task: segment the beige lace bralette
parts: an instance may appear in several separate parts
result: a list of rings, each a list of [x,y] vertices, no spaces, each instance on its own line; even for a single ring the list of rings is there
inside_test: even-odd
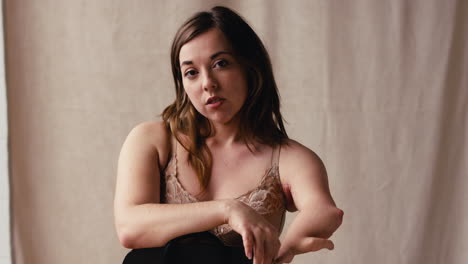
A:
[[[281,218],[280,225],[277,227],[280,234],[284,225],[286,206],[286,198],[283,192],[282,185],[280,180],[278,167],[279,155],[281,147],[279,146],[272,151],[271,163],[271,167],[266,170],[258,186],[235,199],[240,201],[248,205],[258,213],[266,217],[276,215]],[[165,192],[162,196],[162,202],[170,204],[179,203],[177,204],[187,203],[202,202],[184,189],[177,176],[177,141],[173,138],[172,143],[173,149],[170,161],[164,171],[165,179],[163,186],[165,186]],[[232,246],[242,246],[243,244],[241,235],[236,232],[227,224],[223,224],[208,231],[217,236],[225,245]]]

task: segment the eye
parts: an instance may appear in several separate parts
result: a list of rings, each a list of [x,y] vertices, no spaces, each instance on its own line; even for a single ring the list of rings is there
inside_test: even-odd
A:
[[[229,64],[227,60],[222,59],[220,60],[215,63],[215,67],[221,67],[221,68],[225,67]]]
[[[190,78],[188,79],[194,78],[197,73],[195,70],[191,69],[191,70],[186,71],[184,74],[185,77]]]

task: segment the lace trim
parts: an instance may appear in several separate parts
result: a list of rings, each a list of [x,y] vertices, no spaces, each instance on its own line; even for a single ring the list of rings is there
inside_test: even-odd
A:
[[[266,171],[259,185],[253,189],[233,199],[241,201],[248,205],[261,214],[268,214],[273,213],[284,207],[285,209],[285,201],[281,185],[279,181],[279,175],[278,166],[275,165]],[[202,202],[196,198],[185,189],[180,182],[175,172],[166,174],[166,194],[167,202],[174,203],[179,203]],[[265,206],[265,200],[276,202],[274,203],[270,202],[269,204],[273,204],[275,206]],[[272,194],[282,193],[281,198]],[[181,194],[186,199],[181,199]]]
[[[286,198],[283,192],[282,186],[279,175],[278,160],[280,147],[274,150],[272,157],[272,166],[266,170],[258,186],[234,199],[238,200],[248,205],[257,212],[262,215],[271,215],[278,212],[282,212],[282,216],[279,233],[281,232],[284,225],[286,206]],[[187,191],[182,185],[177,176],[177,157],[175,152],[170,160],[164,173],[166,182],[165,203],[194,203],[200,201]],[[214,228],[209,231],[223,241],[224,245],[235,246],[243,246],[242,237],[227,224],[223,224]]]
[[[267,170],[261,181],[260,185],[244,194],[234,199],[238,200],[248,205],[257,212],[262,215],[270,215],[282,211],[283,213],[280,229],[280,233],[284,223],[286,205],[286,201],[279,178],[279,173],[278,166],[276,165]],[[171,203],[188,203],[201,202],[186,191],[183,187],[177,177],[175,172],[166,174],[166,202]],[[209,231],[221,239],[224,244],[233,246],[238,245],[242,245],[242,238],[227,224],[223,224],[212,229]]]

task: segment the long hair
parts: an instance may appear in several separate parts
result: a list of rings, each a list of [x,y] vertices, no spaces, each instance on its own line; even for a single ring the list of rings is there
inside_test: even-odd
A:
[[[251,152],[252,150],[249,145],[254,142],[268,145],[273,147],[285,143],[288,138],[280,111],[280,103],[277,85],[274,79],[270,58],[262,42],[250,26],[235,12],[225,7],[217,6],[208,11],[197,13],[186,21],[177,32],[171,47],[171,63],[176,92],[176,100],[163,111],[162,116],[164,123],[182,146],[189,152],[188,161],[196,172],[202,192],[206,190],[210,177],[212,165],[212,156],[205,142],[206,138],[213,134],[209,120],[199,113],[191,103],[183,87],[179,56],[182,46],[201,34],[213,28],[219,29],[225,36],[232,46],[234,55],[246,71],[248,88],[246,100],[240,110],[240,120],[239,135]],[[188,137],[188,143],[180,139],[180,133]]]

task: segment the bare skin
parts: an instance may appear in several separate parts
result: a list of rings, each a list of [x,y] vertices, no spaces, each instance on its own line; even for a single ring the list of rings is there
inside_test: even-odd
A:
[[[242,236],[246,255],[254,258],[254,264],[289,263],[295,255],[326,248],[333,249],[333,243],[328,239],[341,224],[343,213],[336,207],[329,190],[326,171],[319,157],[306,147],[292,140],[289,145],[282,148],[279,164],[280,179],[285,193],[288,198],[288,211],[300,211],[287,231],[284,241],[280,242],[278,229],[274,219],[266,219],[248,206],[233,199],[257,186],[264,170],[269,165],[272,148],[257,144],[255,153],[250,153],[237,134],[239,121],[237,113],[245,100],[246,86],[244,72],[230,52],[230,45],[219,30],[211,30],[193,39],[182,47],[180,57],[184,88],[196,110],[209,119],[215,132],[214,136],[207,139],[206,143],[213,155],[213,166],[211,180],[205,195],[198,197],[201,202],[189,204],[160,204],[160,172],[168,162],[171,149],[171,136],[166,130],[161,122],[146,122],[138,125],[132,130],[124,143],[119,157],[117,181],[114,205],[116,229],[122,244],[129,248],[157,247],[165,245],[170,239],[189,233],[204,231],[226,223]],[[179,179],[186,190],[195,195],[200,192],[194,170],[186,163],[181,161],[178,167]],[[220,107],[214,108],[208,106],[205,101],[212,96],[218,96],[225,99]],[[179,147],[178,158],[185,161],[187,153]]]

